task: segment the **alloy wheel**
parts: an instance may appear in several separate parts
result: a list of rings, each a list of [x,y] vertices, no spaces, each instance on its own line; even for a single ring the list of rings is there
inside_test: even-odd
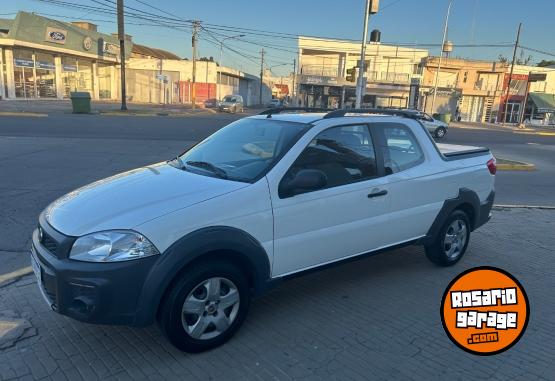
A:
[[[226,331],[236,319],[239,310],[240,298],[239,291],[236,285],[228,279],[220,277],[214,277],[203,281],[193,288],[186,298],[182,308],[182,324],[185,330],[192,338],[200,340],[207,340],[212,339],[220,335]]]
[[[468,229],[465,221],[461,219],[455,219],[449,226],[446,231],[445,236],[443,242],[443,248],[446,255],[449,259],[454,259],[461,255],[466,243],[468,234]]]

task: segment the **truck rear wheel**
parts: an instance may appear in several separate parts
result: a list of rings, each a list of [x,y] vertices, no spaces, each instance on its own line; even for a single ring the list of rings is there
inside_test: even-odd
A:
[[[429,245],[425,246],[426,255],[430,261],[440,266],[449,266],[453,265],[459,261],[465,253],[470,239],[470,226],[468,216],[462,210],[455,210],[449,217],[441,229],[434,242]]]
[[[221,262],[211,263],[207,262],[192,266],[183,273],[177,282],[173,285],[163,303],[159,316],[159,326],[166,337],[174,346],[183,351],[193,353],[205,351],[221,345],[231,338],[235,332],[239,329],[246,317],[250,302],[250,293],[247,279],[242,271],[231,263]]]

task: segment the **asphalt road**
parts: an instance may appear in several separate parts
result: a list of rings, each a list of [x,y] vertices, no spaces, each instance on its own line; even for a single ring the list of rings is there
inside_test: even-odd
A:
[[[139,117],[53,114],[48,117],[0,117],[0,251],[2,263],[0,274],[7,273],[28,265],[27,257],[18,254],[28,251],[31,233],[36,226],[38,214],[51,202],[60,196],[78,187],[119,172],[171,158],[199,140],[241,116],[224,114],[199,115],[188,117]],[[555,205],[555,164],[552,159],[555,155],[555,137],[527,135],[495,130],[491,131],[452,128],[443,142],[452,143],[490,146],[495,154],[501,157],[535,163],[539,169],[534,172],[498,172],[496,203],[511,204]]]
[[[498,171],[496,179],[496,204],[538,205],[555,206],[555,146],[555,136],[545,136],[530,132],[522,132],[504,128],[488,129],[451,128],[443,142],[448,143],[484,146],[490,148],[496,157],[531,163],[536,166],[536,170],[531,172],[515,171]]]

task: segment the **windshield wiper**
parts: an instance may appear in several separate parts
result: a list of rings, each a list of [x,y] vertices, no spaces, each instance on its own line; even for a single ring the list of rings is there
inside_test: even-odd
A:
[[[229,178],[226,172],[226,171],[218,167],[211,163],[203,161],[187,161],[186,164],[192,166],[202,168],[207,170],[215,174],[219,177],[225,179]]]
[[[176,157],[171,160],[168,160],[168,163],[173,161],[177,162],[178,166],[178,169],[185,169],[185,165],[180,156],[178,154]]]

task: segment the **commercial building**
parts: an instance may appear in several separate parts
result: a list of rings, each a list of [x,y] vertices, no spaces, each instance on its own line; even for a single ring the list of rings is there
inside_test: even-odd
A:
[[[301,105],[320,107],[348,107],[352,105],[355,99],[355,82],[347,79],[348,71],[358,66],[356,62],[360,60],[360,42],[326,39],[300,36],[298,40],[299,56],[299,74],[296,81],[298,88],[298,99]],[[408,107],[411,81],[417,81],[421,79],[421,60],[428,55],[428,51],[423,49],[411,48],[374,43],[368,44],[365,58],[367,83],[363,105],[369,107]]]
[[[427,57],[423,62],[423,80],[421,84],[421,109],[431,114],[437,113],[450,114],[461,121],[472,122],[496,122],[497,114],[503,89],[503,80],[508,68],[507,64],[497,62],[473,60],[456,58],[442,58],[441,66],[437,79],[437,91],[435,103],[432,108],[435,85],[439,64],[439,57]]]
[[[542,125],[555,124],[555,68],[550,68],[520,65],[515,65],[513,71],[510,83],[510,90],[507,96],[507,89],[509,85],[510,70],[505,73],[503,83],[503,90],[500,102],[498,122],[504,121],[508,123],[518,123],[521,121],[526,123]]]
[[[115,80],[119,55],[119,42],[116,37],[97,32],[95,25],[85,22],[72,24],[46,18],[28,12],[19,12],[14,19],[0,19],[0,97],[9,99],[22,98],[61,98],[68,97],[70,91],[89,91],[96,99],[112,99],[117,97],[117,84]],[[130,55],[133,43],[128,43],[126,47],[126,56]]]
[[[25,12],[19,12],[14,19],[0,19],[0,99],[67,99],[72,91],[87,91],[93,99],[120,100],[120,88],[119,41],[116,35],[99,33],[95,24],[87,22],[64,22]],[[125,52],[126,62],[126,88],[129,101],[151,103],[190,103],[193,97],[192,62],[167,51],[136,44],[130,36],[126,36]],[[194,88],[196,101],[200,103],[206,99],[221,97],[230,94],[241,94],[247,105],[259,104],[260,80],[256,77],[230,68],[220,67],[213,61],[206,60],[197,62],[197,74]],[[271,91],[263,85],[263,102],[271,97]]]

